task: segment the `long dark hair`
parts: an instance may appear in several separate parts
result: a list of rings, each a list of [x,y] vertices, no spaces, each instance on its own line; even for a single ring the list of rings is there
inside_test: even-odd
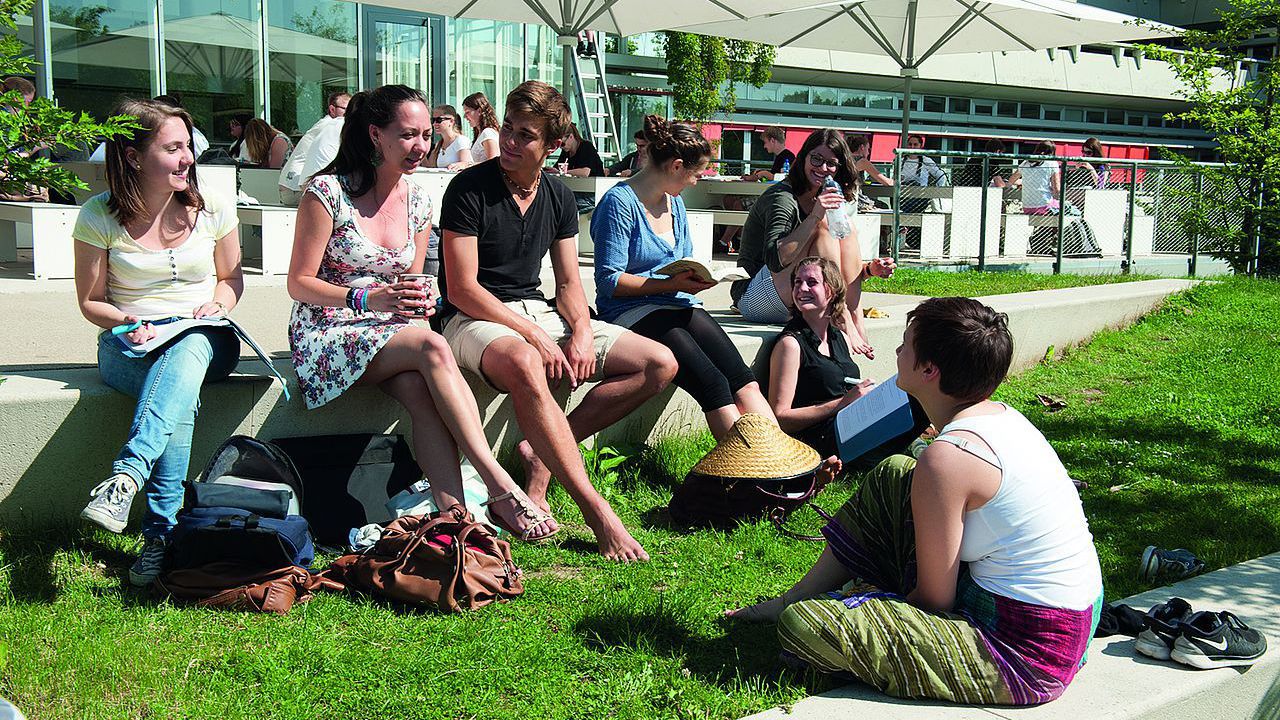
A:
[[[426,97],[419,91],[404,84],[382,86],[370,91],[361,91],[351,97],[346,111],[338,152],[334,160],[315,175],[333,174],[342,178],[344,187],[349,196],[353,198],[361,196],[373,188],[376,178],[376,166],[373,161],[377,151],[369,134],[368,127],[386,128],[394,119],[400,105],[406,102],[420,102],[428,106]]]
[[[229,154],[234,158],[238,155],[240,148],[245,140],[245,131],[248,124],[254,117],[251,113],[236,113],[232,115],[231,119],[236,121],[241,126],[241,135],[234,141],[229,150]]]
[[[481,132],[487,128],[500,129],[495,110],[486,96],[481,92],[476,92],[466,97],[461,103],[464,108],[469,108],[477,111],[479,123],[473,130],[473,141],[478,140]]]
[[[135,219],[148,213],[143,197],[139,172],[128,163],[126,149],[133,146],[140,154],[153,142],[154,134],[164,122],[175,116],[183,121],[190,140],[192,125],[191,117],[185,110],[154,100],[125,100],[111,114],[135,117],[142,127],[133,131],[132,135],[117,135],[106,142],[106,172],[109,190],[108,209],[122,226],[126,226]],[[188,185],[186,189],[173,194],[174,199],[183,206],[200,211],[206,207],[197,185],[197,174],[193,148],[193,161],[188,171]]]
[[[854,172],[854,162],[843,132],[833,129],[827,128],[813,131],[804,142],[785,180],[796,196],[802,195],[811,189],[807,172],[808,156],[811,151],[820,145],[824,146],[832,152],[841,164],[833,177],[842,189],[846,200],[853,200],[860,182]]]

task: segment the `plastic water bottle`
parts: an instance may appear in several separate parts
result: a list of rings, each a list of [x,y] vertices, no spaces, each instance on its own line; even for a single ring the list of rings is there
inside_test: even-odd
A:
[[[849,236],[853,232],[842,205],[841,207],[826,210],[826,218],[830,232],[835,239],[841,240]],[[823,184],[823,191],[829,188],[833,188],[843,196],[841,189],[831,176],[828,176]]]
[[[791,159],[785,159],[781,168],[779,175],[775,176],[775,181],[781,180],[786,177],[789,173],[791,166]]]

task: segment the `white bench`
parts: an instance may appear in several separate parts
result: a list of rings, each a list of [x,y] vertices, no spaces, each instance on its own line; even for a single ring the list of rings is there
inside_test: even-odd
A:
[[[242,205],[237,207],[237,216],[242,227],[241,242],[245,255],[261,258],[263,275],[285,275],[288,271],[293,246],[296,209],[291,207],[266,205],[260,206]],[[258,228],[259,232],[244,232],[245,227]]]
[[[202,194],[213,195],[234,203],[236,196],[236,167],[228,165],[198,165],[197,170],[197,181]],[[72,191],[78,205],[83,204],[89,197],[108,190],[105,163],[96,162],[77,161],[62,164],[90,187],[86,190],[78,190]]]
[[[0,205],[0,261],[15,261],[19,248],[32,250],[35,277],[39,279],[74,278],[74,248],[72,233],[79,210],[78,206],[42,203],[3,201]]]
[[[280,205],[279,179],[280,170],[256,168],[238,168],[238,175],[239,191],[253,198],[263,205]]]

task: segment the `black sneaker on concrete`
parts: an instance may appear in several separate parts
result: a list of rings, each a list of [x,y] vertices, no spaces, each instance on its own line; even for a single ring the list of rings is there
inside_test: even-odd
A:
[[[1266,652],[1267,647],[1266,638],[1258,631],[1249,627],[1230,612],[1197,612],[1180,624],[1180,633],[1171,652],[1171,659],[1198,669],[1251,665]]]
[[[1172,581],[1192,576],[1203,571],[1205,564],[1189,551],[1181,548],[1170,550],[1148,545],[1140,558],[1138,574],[1139,578],[1148,582],[1156,582],[1157,580]]]
[[[140,588],[149,585],[161,574],[165,557],[166,547],[166,542],[164,538],[146,538],[143,548],[138,560],[130,567],[129,576],[130,583]]]
[[[99,484],[91,492],[92,499],[80,514],[81,518],[94,523],[114,533],[121,533],[127,524],[131,503],[138,490],[138,485],[129,475],[118,473]]]
[[[1147,626],[1138,634],[1134,649],[1139,653],[1158,660],[1166,661],[1171,659],[1171,651],[1181,631],[1181,623],[1190,618],[1193,613],[1190,604],[1183,599],[1175,597],[1164,603],[1160,603],[1149,610],[1146,617]]]

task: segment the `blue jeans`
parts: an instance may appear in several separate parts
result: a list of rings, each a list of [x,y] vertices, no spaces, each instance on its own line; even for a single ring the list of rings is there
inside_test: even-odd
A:
[[[166,346],[141,358],[128,357],[121,352],[119,343],[107,332],[99,336],[98,357],[100,376],[109,386],[138,400],[128,437],[112,467],[113,474],[123,473],[133,478],[144,491],[146,502],[142,531],[144,538],[165,537],[172,528],[183,501],[184,483],[187,478],[195,417],[199,406],[199,393],[203,382],[223,379],[235,369],[239,353],[239,341],[230,330],[219,328],[197,328],[186,332]]]

